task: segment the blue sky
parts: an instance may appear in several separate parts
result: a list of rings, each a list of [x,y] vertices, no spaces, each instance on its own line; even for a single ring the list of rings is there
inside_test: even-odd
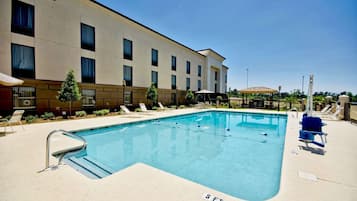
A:
[[[228,86],[239,89],[246,88],[246,71],[248,67],[248,86],[264,86],[275,88],[281,85],[283,91],[289,92],[294,89],[302,89],[302,76],[305,76],[304,92],[307,91],[308,74],[314,74],[314,91],[328,91],[335,92],[350,91],[357,94],[357,1],[350,0],[233,0],[208,1],[204,0],[178,0],[174,1],[160,0],[149,1],[145,0],[116,1],[110,0],[98,0],[103,4],[179,42],[196,50],[211,48],[226,57],[225,64],[230,67],[228,78]]]

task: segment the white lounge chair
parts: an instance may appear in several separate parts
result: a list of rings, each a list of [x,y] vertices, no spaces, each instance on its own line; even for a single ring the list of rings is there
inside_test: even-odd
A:
[[[334,106],[333,106],[326,111],[325,113],[321,113],[321,115],[316,115],[319,116],[323,119],[330,120],[340,120],[340,115],[344,108],[338,105]],[[334,113],[330,112],[335,108],[336,108],[335,112]]]
[[[165,108],[161,102],[158,102],[159,108],[160,110],[164,110],[168,109],[166,106]]]
[[[324,113],[330,108],[331,108],[331,105],[328,104],[319,112]]]
[[[19,124],[21,125],[23,130],[24,130],[24,128],[21,121],[22,117],[24,113],[24,110],[15,110],[13,114],[9,120],[5,118],[4,119],[0,119],[0,122],[3,122],[4,126],[4,131],[6,134],[6,129],[9,125],[11,127],[12,131],[14,131],[12,125],[15,124]]]
[[[145,104],[143,103],[139,103],[140,108],[142,112],[148,112],[148,111]]]
[[[121,110],[125,112],[126,114],[130,114],[132,112],[124,105],[120,105]]]

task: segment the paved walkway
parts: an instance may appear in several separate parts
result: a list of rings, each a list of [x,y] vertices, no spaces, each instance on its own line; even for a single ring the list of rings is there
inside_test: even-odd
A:
[[[239,200],[232,197],[143,164],[136,164],[110,176],[99,180],[90,179],[75,171],[71,167],[64,165],[41,172],[45,165],[45,143],[47,134],[55,129],[75,130],[110,125],[127,122],[193,112],[198,111],[194,109],[184,109],[182,110],[172,110],[147,114],[139,114],[115,116],[87,119],[25,125],[25,131],[20,127],[15,127],[16,132],[0,137],[0,201],[18,201],[34,200],[38,201],[57,200],[79,201],[96,200],[111,200],[180,201],[185,200],[196,201],[203,201],[203,193],[211,193],[225,200]],[[328,121],[324,131],[328,132],[328,142],[323,156],[318,150],[307,150],[300,148],[301,143],[296,140],[299,127],[299,118],[296,118],[295,113],[289,113],[283,162],[280,193],[271,200],[357,200],[357,126],[344,121]],[[74,145],[79,142],[58,136],[57,136],[52,139],[53,145],[52,150],[59,149]],[[55,165],[57,160],[51,157],[51,164]]]

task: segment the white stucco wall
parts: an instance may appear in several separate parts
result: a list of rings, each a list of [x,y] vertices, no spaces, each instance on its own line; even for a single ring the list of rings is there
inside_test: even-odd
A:
[[[123,78],[123,65],[133,66],[133,86],[146,87],[151,84],[151,70],[158,71],[159,83],[159,88],[171,89],[171,74],[177,75],[177,89],[186,89],[186,77],[191,77],[191,90],[197,90],[197,80],[201,78],[204,87],[206,80],[207,65],[205,56],[201,55],[139,25],[90,1],[84,0],[59,1],[39,0],[22,0],[35,6],[35,36],[31,37],[11,32],[11,0],[0,0],[0,46],[0,71],[11,75],[11,43],[15,43],[35,47],[35,65],[36,79],[62,81],[70,68],[75,70],[77,80],[81,82],[81,56],[95,59],[96,83],[101,84],[121,85]],[[80,44],[80,26],[81,22],[95,27],[95,52],[81,49]],[[133,41],[133,61],[123,60],[123,37]],[[159,63],[158,67],[151,66],[151,48],[157,49],[159,53]],[[177,71],[171,71],[171,55],[177,56]],[[186,60],[191,61],[191,75],[186,75]],[[197,65],[202,65],[202,78],[197,77]]]

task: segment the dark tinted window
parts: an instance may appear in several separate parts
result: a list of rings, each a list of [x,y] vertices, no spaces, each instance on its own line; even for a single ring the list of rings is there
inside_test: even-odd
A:
[[[202,69],[201,65],[198,65],[198,75],[200,78],[202,73]]]
[[[158,50],[154,49],[152,49],[152,65],[154,66],[158,66]]]
[[[81,58],[81,72],[82,82],[85,83],[95,83],[95,60],[93,59],[82,57]]]
[[[158,72],[156,71],[152,71],[151,74],[152,83],[154,83],[156,88],[158,87]]]
[[[124,72],[123,77],[124,75],[125,85],[128,86],[132,86],[133,82],[132,84],[132,68],[133,67],[129,66],[124,65],[123,72]]]
[[[190,78],[186,78],[186,90],[190,89]]]
[[[124,42],[124,51],[123,49],[124,54],[124,56],[123,54],[124,59],[132,60],[132,41],[127,39],[124,39],[123,44]]]
[[[190,61],[187,61],[186,64],[186,74],[190,74]]]
[[[171,70],[176,71],[176,57],[174,56],[172,56],[171,61]]]
[[[176,75],[171,75],[171,89],[176,89]]]
[[[83,23],[81,23],[81,48],[84,49],[95,51],[95,28],[89,25],[87,25]]]
[[[11,28],[12,32],[23,34],[31,36],[34,36],[34,6],[29,4],[24,3],[19,1],[13,1],[12,4],[12,21]]]
[[[35,48],[16,44],[15,44],[11,44],[11,52],[12,70],[12,74],[14,77],[35,78],[35,66],[34,49]]]

